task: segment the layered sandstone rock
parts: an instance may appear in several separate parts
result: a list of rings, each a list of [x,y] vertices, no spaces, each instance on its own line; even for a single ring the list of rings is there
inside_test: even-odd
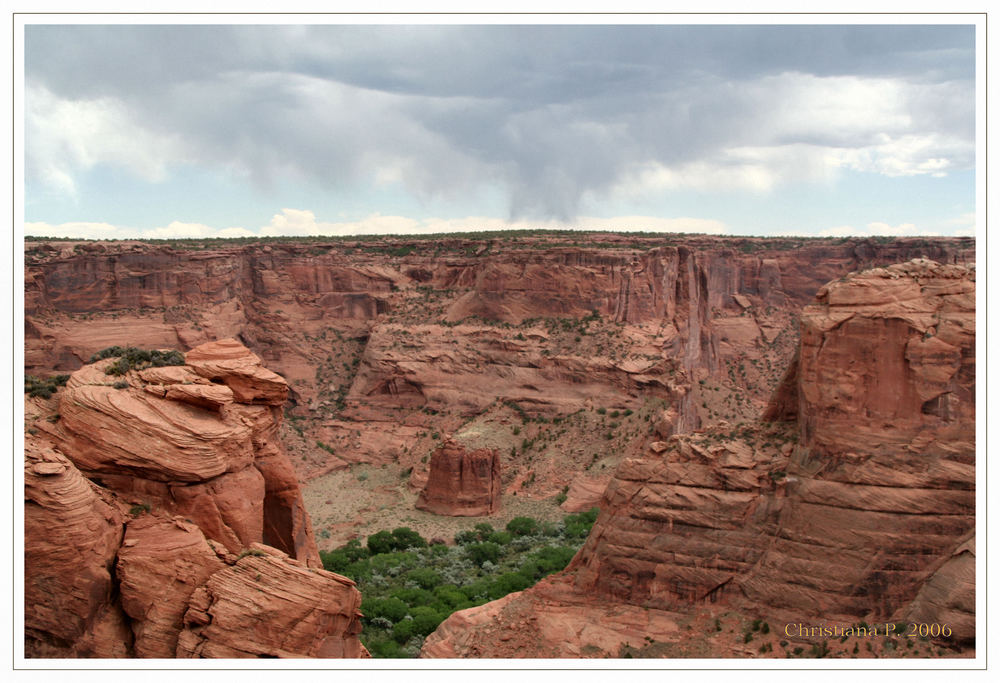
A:
[[[228,565],[218,556],[200,529],[195,525],[180,518],[170,519],[152,515],[141,515],[128,523],[124,542],[118,554],[117,573],[120,583],[122,608],[133,621],[135,657],[170,658],[175,656],[178,637],[183,626],[183,617],[192,594],[214,574]]]
[[[900,609],[893,617],[898,622],[917,625],[918,633],[925,636],[929,633],[931,625],[947,625],[952,633],[949,638],[959,642],[974,645],[976,628],[975,573],[975,536],[973,535],[956,546],[955,550],[946,558],[923,585],[912,602]],[[920,632],[920,625],[927,625],[926,631]]]
[[[107,493],[84,478],[68,459],[32,438],[26,443],[24,468],[25,484],[25,654],[30,657],[125,657],[129,650],[131,635],[121,608],[113,599],[115,558],[122,541],[124,516]]]
[[[574,478],[566,491],[566,500],[559,506],[567,512],[574,513],[582,512],[599,505],[603,494],[612,477],[608,476],[585,476],[581,475]]]
[[[906,619],[948,623],[953,635],[937,642],[958,648],[974,641],[974,544],[969,538],[975,524],[975,354],[974,269],[919,260],[853,275],[822,288],[803,316],[799,362],[779,388],[768,416],[795,421],[718,428],[653,444],[645,457],[623,460],[604,494],[601,513],[587,541],[564,574],[551,582],[565,589],[533,588],[501,605],[453,615],[425,645],[425,656],[487,656],[509,651],[516,620],[499,617],[530,609],[555,614],[587,606],[599,612],[636,607],[676,615],[703,609],[734,610],[779,621],[838,624]],[[585,644],[612,656],[631,636],[630,626],[620,625],[617,639],[577,632],[567,643],[539,656],[575,656]],[[646,634],[657,641],[680,643],[679,635],[668,628]],[[513,639],[528,649],[531,637]]]
[[[357,637],[361,630],[360,595],[353,581],[327,571],[310,569],[273,548],[255,543],[246,554],[229,567],[214,574],[193,593],[184,616],[184,628],[178,639],[177,656],[211,658],[286,657],[356,658],[362,656],[362,647]],[[247,609],[247,595],[253,595],[252,609]]]
[[[234,400],[240,403],[253,404],[282,405],[288,397],[288,385],[283,378],[262,366],[260,358],[234,339],[226,339],[203,344],[185,354],[185,361],[196,373],[213,381],[220,381],[233,391]]]
[[[711,417],[698,394],[699,380],[726,377],[731,362],[746,358],[784,367],[794,345],[790,321],[821,284],[856,268],[906,260],[922,254],[948,263],[974,258],[972,239],[824,240],[767,240],[606,234],[419,241],[282,243],[213,247],[190,252],[139,243],[26,243],[26,369],[75,369],[94,352],[128,338],[135,345],[188,349],[213,339],[236,336],[294,385],[290,400],[295,413],[325,424],[305,424],[311,442],[330,439],[323,431],[361,435],[334,458],[317,451],[295,462],[304,477],[354,462],[384,462],[386,435],[399,450],[413,445],[408,433],[392,427],[400,413],[415,421],[421,409],[477,415],[497,397],[520,402],[534,414],[566,415],[596,400],[635,408],[648,397],[669,395],[677,433],[691,431]],[[539,322],[595,316],[622,329],[556,339]],[[751,400],[735,409],[741,420],[753,415],[766,401],[768,378],[752,371],[732,379]],[[254,401],[279,400],[280,387],[258,388]],[[424,419],[435,431],[451,427]],[[223,397],[191,396],[215,404]],[[216,361],[227,354],[215,349]]]
[[[802,435],[819,455],[847,450],[869,453],[882,449],[939,450],[927,441],[950,442],[949,460],[963,460],[971,464],[975,444],[968,429],[975,419],[975,278],[966,268],[916,260],[829,283],[817,293],[817,302],[804,309],[799,367],[799,406]]]
[[[426,639],[420,657],[425,658],[557,658],[561,657],[584,658],[618,656],[624,644],[643,644],[651,633],[662,639],[667,633],[682,637],[678,623],[678,615],[621,603],[602,604],[596,601],[584,599],[562,577],[549,577],[529,590],[511,594],[478,607],[456,612]]]
[[[124,388],[104,372],[115,360],[105,359],[73,373],[60,400],[60,422],[47,430],[81,470],[138,504],[145,504],[188,518],[234,553],[254,542],[267,542],[318,568],[320,561],[294,473],[276,435],[282,416],[275,402],[288,391],[283,379],[261,367],[260,359],[233,340],[223,340],[190,351],[196,365],[146,369],[127,373]]]
[[[448,440],[431,455],[428,481],[415,506],[437,514],[455,516],[485,516],[497,512],[500,504],[501,486],[500,457],[496,450],[484,449],[468,451],[456,441]]]
[[[821,289],[814,304],[804,310],[798,377],[798,425],[800,445],[789,462],[789,499],[780,518],[782,532],[769,549],[767,561],[741,580],[741,589],[753,602],[813,614],[836,614],[848,617],[888,618],[919,591],[938,559],[951,554],[956,542],[975,526],[975,271],[920,259],[855,275]]]
[[[230,340],[191,350],[198,365],[131,370],[121,379],[104,374],[113,358],[77,370],[58,396],[59,415],[35,421],[26,445],[26,653],[30,656],[172,657],[177,656],[360,656],[360,595],[350,580],[323,571],[293,469],[277,437],[284,380],[263,369],[257,357]],[[248,577],[248,554],[268,559]]]

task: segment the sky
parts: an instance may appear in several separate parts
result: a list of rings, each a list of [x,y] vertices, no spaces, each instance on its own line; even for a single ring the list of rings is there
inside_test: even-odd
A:
[[[26,25],[24,43],[24,234],[92,238],[148,238],[415,233],[521,228],[564,228],[760,235],[973,235],[976,227],[975,28],[970,25],[394,25],[360,26],[333,25]]]

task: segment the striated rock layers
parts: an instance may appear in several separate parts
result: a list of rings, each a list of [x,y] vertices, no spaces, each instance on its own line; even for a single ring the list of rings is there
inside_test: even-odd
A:
[[[386,432],[387,411],[428,409],[476,414],[500,397],[550,415],[571,413],[592,401],[635,406],[644,395],[671,395],[679,401],[677,431],[689,431],[700,425],[688,387],[706,376],[725,372],[725,359],[771,355],[784,367],[785,334],[790,319],[824,282],[861,267],[907,260],[922,254],[951,263],[975,257],[973,239],[821,240],[773,240],[609,234],[470,240],[284,243],[223,246],[202,245],[198,251],[139,243],[25,243],[25,366],[28,372],[77,369],[93,352],[128,338],[137,346],[190,348],[213,338],[237,337],[293,383],[292,409],[303,416],[352,408],[345,431]],[[596,316],[620,326],[625,334],[593,338],[593,330],[571,333],[565,345],[543,322]],[[382,441],[362,458],[378,461]],[[753,377],[744,382],[753,394]]]
[[[481,516],[490,515],[498,511],[500,506],[501,486],[500,455],[495,449],[479,449],[469,452],[461,444],[448,440],[431,455],[428,480],[417,501],[416,507],[441,515],[458,516]]]
[[[546,457],[531,459],[516,445],[534,439],[536,427],[506,444],[465,438],[461,432],[470,417],[494,425],[525,417],[555,421],[600,410],[637,415],[663,403],[661,434],[687,433],[722,419],[734,422],[756,419],[797,347],[798,314],[820,286],[850,271],[927,256],[952,264],[975,258],[972,238],[810,239],[529,232],[481,237],[328,239],[238,242],[25,242],[25,370],[33,375],[76,369],[96,351],[126,339],[138,347],[189,349],[212,339],[235,337],[289,382],[285,445],[299,481],[306,482],[360,463],[412,472],[414,489],[429,476],[429,454],[441,444],[429,434],[451,433],[470,450],[494,446],[502,453],[505,494],[547,501],[571,486],[569,506],[589,505],[602,489],[590,476],[607,477],[622,458],[643,449],[640,425],[579,419],[565,439],[545,441]],[[176,384],[168,390],[174,400],[209,407],[229,401],[220,389]],[[243,396],[232,367],[225,367],[237,403],[258,405],[272,391],[261,381],[259,396]],[[613,434],[604,455],[590,451],[597,431]],[[348,540],[347,527],[326,526],[331,546]],[[211,381],[212,367],[192,357],[189,362]],[[359,513],[350,527],[363,532],[371,518]],[[317,502],[313,518],[330,518]]]
[[[859,273],[825,285],[803,313],[798,361],[781,384],[765,417],[790,421],[724,426],[650,445],[648,456],[623,460],[603,496],[600,515],[588,539],[565,573],[507,600],[455,614],[426,640],[423,656],[570,656],[612,654],[634,638],[637,624],[613,626],[619,637],[609,637],[606,628],[592,638],[582,621],[563,645],[532,625],[547,614],[591,609],[595,625],[639,608],[651,610],[641,621],[649,639],[681,646],[683,639],[670,624],[658,631],[651,625],[655,612],[675,618],[702,610],[734,610],[778,623],[841,624],[905,621],[948,625],[952,634],[938,642],[956,648],[974,646],[975,482],[975,273],[969,268],[919,259]],[[529,611],[537,617],[520,628]],[[739,656],[741,644],[725,654]]]
[[[288,386],[281,377],[263,368],[258,357],[232,339],[193,348],[186,365],[130,370],[121,378],[103,372],[116,359],[106,359],[76,371],[58,395],[58,414],[35,422],[27,438],[25,453],[25,650],[28,657],[353,657],[360,656],[360,595],[349,579],[323,571],[294,473],[276,435]]]

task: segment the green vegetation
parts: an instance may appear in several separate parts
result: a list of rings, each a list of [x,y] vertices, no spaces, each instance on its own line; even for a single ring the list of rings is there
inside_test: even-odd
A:
[[[46,399],[50,398],[59,388],[65,385],[70,376],[66,374],[61,374],[50,377],[38,377],[30,375],[25,375],[24,386],[24,392],[28,394],[32,397],[38,397]]]
[[[149,502],[144,502],[140,504],[135,504],[131,506],[130,511],[131,516],[137,516],[151,511],[151,506]]]
[[[185,361],[182,353],[176,350],[167,351],[153,350],[144,350],[129,346],[128,347],[113,346],[104,349],[94,354],[90,359],[91,363],[108,358],[118,358],[118,361],[106,369],[106,374],[118,376],[123,375],[132,369],[141,370],[150,367],[159,367],[184,365]]]
[[[262,557],[267,556],[265,552],[258,549],[254,549],[246,548],[238,555],[237,560],[241,559],[248,556],[258,557]]]
[[[473,529],[456,533],[456,545],[430,544],[416,532],[406,527],[380,531],[368,537],[366,544],[354,539],[336,550],[320,553],[325,568],[355,580],[363,595],[362,610],[364,614],[362,640],[374,657],[387,658],[416,657],[425,638],[454,611],[470,608],[529,587],[546,576],[565,568],[588,534],[597,514],[595,508],[585,513],[566,516],[561,524],[543,523],[528,517],[518,517],[509,522],[505,530],[495,530],[490,523],[478,523]]]

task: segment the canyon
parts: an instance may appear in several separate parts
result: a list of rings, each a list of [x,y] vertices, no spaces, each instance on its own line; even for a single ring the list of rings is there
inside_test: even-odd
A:
[[[795,643],[819,643],[784,629],[803,620],[846,629],[861,622],[948,624],[951,643],[969,647],[975,643],[975,292],[973,271],[919,259],[902,264],[873,269],[824,286],[803,313],[801,350],[762,419],[735,429],[719,426],[653,443],[643,457],[624,459],[602,497],[600,515],[586,543],[563,574],[501,601],[454,614],[424,644],[425,657],[507,657],[614,656],[630,646],[658,646],[659,656],[690,656],[691,613],[753,615],[760,622],[786,625],[780,632],[727,642],[703,622],[701,642],[716,640],[716,656],[751,656]],[[845,653],[866,637],[843,638],[834,648]]]
[[[544,519],[600,505],[598,522],[567,570],[524,591],[451,616],[425,643],[422,656],[771,656],[779,638],[742,640],[748,622],[915,620],[951,624],[953,646],[966,654],[974,644],[975,472],[975,242],[966,238],[824,239],[543,233],[480,237],[277,240],[245,243],[25,242],[25,367],[27,374],[73,373],[51,399],[26,398],[26,553],[34,587],[26,629],[33,656],[361,656],[359,597],[352,581],[320,569],[318,552],[405,522],[429,536],[451,537],[468,515],[503,522],[526,512]],[[92,355],[125,339],[135,347],[186,351],[183,365],[130,370],[116,389],[110,359],[90,362]],[[326,600],[325,616],[284,613],[272,604],[294,582],[303,605]],[[55,529],[77,526],[90,544],[83,558],[61,546]],[[240,615],[241,594],[257,587],[263,617]],[[86,562],[86,571],[71,580],[57,570],[65,562]],[[281,644],[274,641],[279,623],[298,624]],[[182,595],[149,594],[165,582]],[[694,630],[705,651],[686,650]]]

